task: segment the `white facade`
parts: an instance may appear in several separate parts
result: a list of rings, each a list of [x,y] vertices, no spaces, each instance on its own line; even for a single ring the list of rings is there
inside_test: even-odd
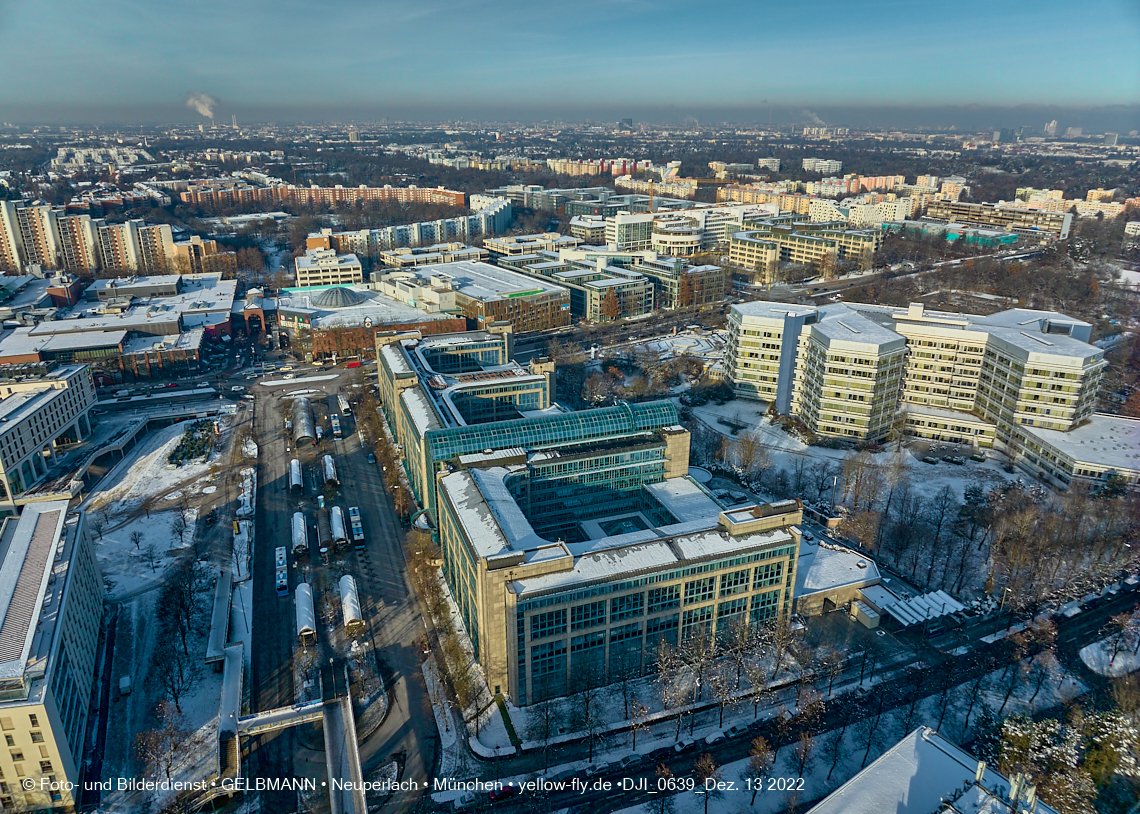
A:
[[[361,262],[355,254],[338,255],[333,249],[309,249],[305,255],[296,259],[296,283],[298,287],[325,286],[339,286],[359,284],[363,282],[363,274]]]
[[[16,497],[45,478],[62,436],[77,442],[90,434],[91,428],[88,414],[96,399],[94,385],[87,365],[72,365],[55,370],[49,377],[23,381],[0,379],[0,485],[6,493],[0,496],[1,505],[14,512]]]

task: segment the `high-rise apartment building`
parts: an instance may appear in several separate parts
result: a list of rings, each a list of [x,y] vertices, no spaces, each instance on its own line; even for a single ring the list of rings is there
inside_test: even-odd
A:
[[[296,285],[300,287],[323,286],[345,286],[363,283],[362,265],[356,254],[337,254],[333,249],[308,249],[304,256],[296,258]]]
[[[99,228],[104,222],[100,219],[93,219],[88,215],[70,215],[57,218],[60,253],[60,266],[65,270],[75,272],[85,272],[100,267],[101,251],[99,239]]]
[[[187,241],[173,244],[173,252],[171,256],[171,265],[176,272],[182,274],[194,274],[213,273],[220,274],[225,278],[232,278],[236,275],[237,264],[235,252],[227,250],[215,240],[204,239],[195,235]],[[140,251],[151,244],[144,240],[140,240]]]
[[[816,158],[806,158],[802,160],[802,168],[807,171],[812,172],[817,172],[826,175],[839,173],[842,168],[842,161]]]

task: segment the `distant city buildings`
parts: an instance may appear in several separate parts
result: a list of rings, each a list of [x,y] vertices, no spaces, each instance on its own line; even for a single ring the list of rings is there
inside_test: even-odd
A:
[[[842,168],[842,161],[816,158],[806,158],[802,160],[802,167],[805,171],[822,173],[823,174],[832,174],[840,172]]]

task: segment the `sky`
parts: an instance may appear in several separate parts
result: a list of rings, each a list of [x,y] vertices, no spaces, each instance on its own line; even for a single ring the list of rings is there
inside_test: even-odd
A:
[[[953,4],[919,0],[698,2],[666,0],[404,0],[272,0],[194,0],[0,0],[0,120],[50,123],[203,121],[184,101],[195,91],[216,97],[215,116],[222,121],[310,120],[610,120],[631,116],[643,121],[824,122],[858,127],[871,115],[882,125],[983,127],[1044,124],[1018,115],[1109,123],[1125,132],[1140,126],[1140,0],[959,0]]]

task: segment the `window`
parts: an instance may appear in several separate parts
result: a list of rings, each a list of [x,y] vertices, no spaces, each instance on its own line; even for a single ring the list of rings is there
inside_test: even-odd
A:
[[[47,760],[41,760],[39,764],[42,773],[49,773],[53,771],[52,765],[51,761]]]
[[[605,631],[596,631],[571,638],[570,652],[580,652],[592,648],[604,646],[605,636]]]
[[[620,621],[626,619],[642,616],[644,604],[644,593],[638,593],[630,595],[612,598],[611,605],[611,621]]]
[[[723,623],[743,614],[747,608],[748,602],[748,597],[741,597],[733,600],[720,603],[717,610],[718,630]]]
[[[12,735],[8,734],[9,735],[5,735],[6,743],[9,748],[15,746],[15,740]]]
[[[36,714],[30,714],[29,717],[30,725],[34,728],[39,728],[38,718]]]
[[[12,761],[20,761],[24,760],[24,756],[22,750],[13,750],[10,752]]]
[[[660,611],[676,608],[680,605],[680,585],[673,585],[660,588],[650,589],[648,593],[648,613],[654,613]]]
[[[531,617],[531,640],[563,634],[566,629],[566,609],[564,608],[537,615]]]
[[[35,743],[43,743],[44,739],[41,731],[34,731],[30,733],[32,742]]]
[[[685,605],[693,604],[710,600],[715,597],[715,589],[716,577],[709,577],[702,579],[696,580],[685,583]]]
[[[749,588],[750,573],[748,569],[742,570],[722,575],[720,579],[720,595],[722,598],[748,592]]]
[[[605,624],[606,616],[606,600],[597,602],[571,607],[571,630],[577,630]]]
[[[698,629],[703,629],[706,634],[711,632],[714,609],[710,606],[689,610],[684,612],[684,616],[682,630],[682,638],[686,638]]]
[[[752,597],[750,616],[750,621],[754,624],[767,621],[777,617],[780,594],[778,589],[761,594],[757,594]]]
[[[755,569],[755,575],[753,585],[753,590],[765,587],[780,584],[783,573],[784,564],[781,561],[760,566]]]

